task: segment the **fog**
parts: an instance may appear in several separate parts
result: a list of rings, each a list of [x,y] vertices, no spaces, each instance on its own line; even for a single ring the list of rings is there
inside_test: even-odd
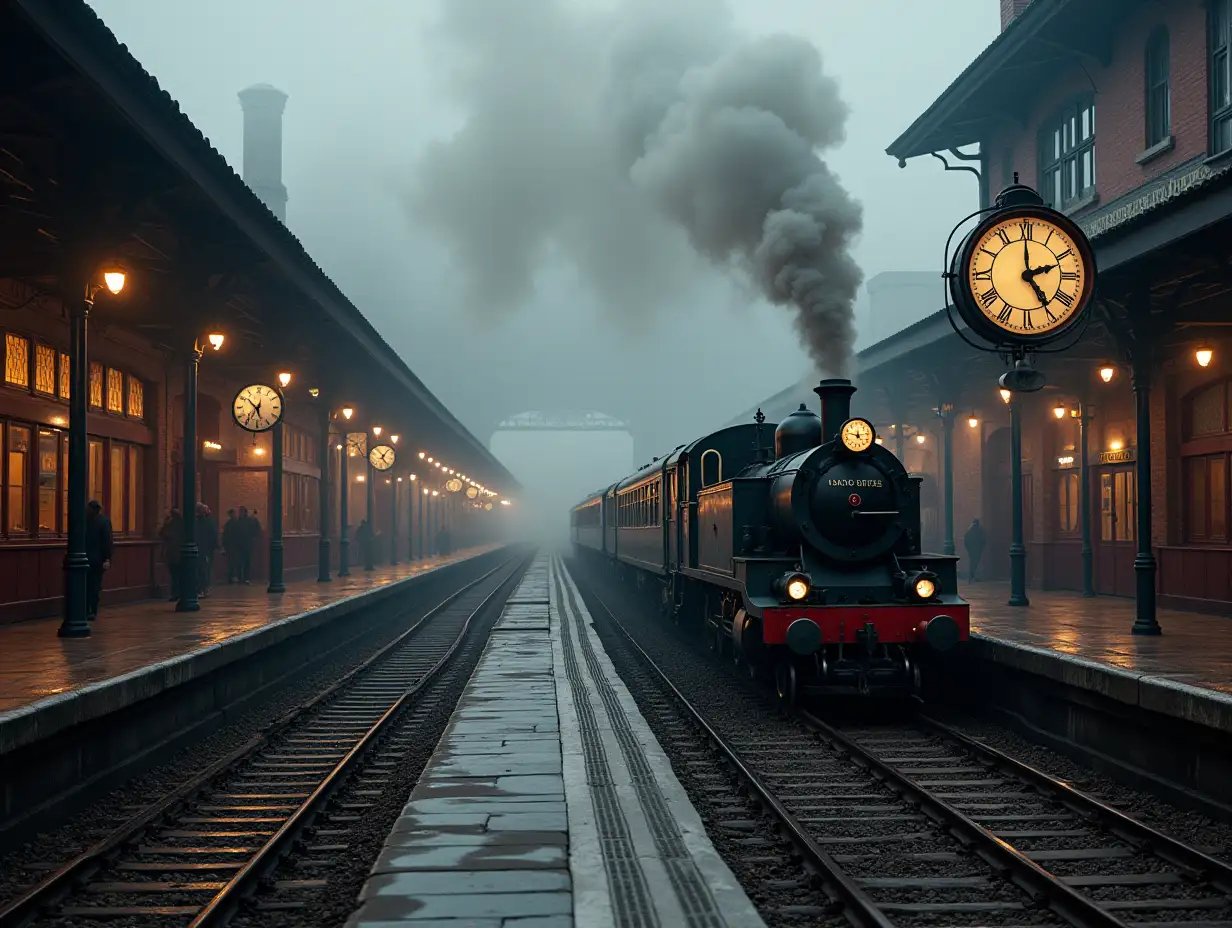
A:
[[[628,0],[211,0],[91,0],[92,6],[235,168],[241,167],[242,123],[236,92],[265,81],[288,93],[283,152],[288,227],[443,402],[485,442],[502,419],[524,410],[596,409],[630,422],[638,464],[702,433],[811,372],[843,369],[871,330],[860,282],[885,271],[938,271],[945,234],[976,201],[974,178],[919,158],[902,171],[883,151],[998,32],[998,0],[865,0],[675,0],[668,4]],[[608,478],[603,465],[625,453],[608,446],[609,434],[536,432],[498,439],[492,449],[529,488],[541,473],[560,474],[534,493],[540,508],[563,509]]]

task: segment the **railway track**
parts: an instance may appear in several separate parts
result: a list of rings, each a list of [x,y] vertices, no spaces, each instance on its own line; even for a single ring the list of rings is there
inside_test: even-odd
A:
[[[642,670],[637,695],[668,729],[682,716],[732,773],[817,880],[830,902],[812,917],[840,914],[858,926],[923,925],[1049,925],[1232,928],[1232,868],[1203,850],[1172,839],[1053,778],[928,718],[841,730],[803,711],[787,715],[768,695],[713,701],[713,686],[687,686],[707,707],[700,711],[591,589],[587,592],[596,620],[610,627]],[[677,645],[669,655],[674,676],[683,675]],[[780,913],[786,922],[803,913],[786,906]],[[696,735],[682,751],[696,757]],[[753,823],[737,821],[719,827],[749,827]]]
[[[482,649],[482,641],[467,633],[509,595],[531,558],[522,554],[509,559],[447,598],[409,629],[327,689],[274,724],[257,737],[141,810],[99,842],[0,909],[0,926],[75,924],[102,919],[198,926],[225,924],[238,914],[255,914],[303,909],[312,893],[324,890],[329,861],[348,852],[348,827],[360,819],[414,734],[417,715],[433,708],[432,691],[447,674],[461,649]],[[293,856],[310,878],[274,880],[274,873]]]

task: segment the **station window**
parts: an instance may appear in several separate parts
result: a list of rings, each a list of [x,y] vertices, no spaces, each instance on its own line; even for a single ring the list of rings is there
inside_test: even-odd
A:
[[[29,342],[26,338],[10,333],[6,333],[5,342],[5,382],[16,386],[29,387]]]
[[[1186,530],[1187,541],[1194,543],[1226,543],[1228,539],[1228,456],[1223,454],[1186,457],[1185,465],[1187,489],[1187,507]]]
[[[66,400],[70,399],[71,391],[71,373],[70,358],[68,354],[61,352],[59,355],[60,362],[59,373],[59,398]]]
[[[1230,55],[1230,0],[1208,0],[1208,26],[1210,141],[1210,154],[1215,155],[1232,149],[1232,59]]]
[[[1077,534],[1080,529],[1080,474],[1072,471],[1063,471],[1058,474],[1057,500],[1058,506],[1057,531],[1060,536]]]
[[[60,433],[56,430],[40,428],[38,440],[38,529],[40,535],[57,534],[60,522],[57,518],[57,506],[60,474],[59,465],[61,459],[60,446]]]
[[[1095,107],[1092,97],[1084,97],[1062,109],[1046,122],[1040,136],[1040,192],[1050,206],[1061,210],[1095,190]]]
[[[10,535],[20,535],[29,533],[29,481],[28,477],[30,453],[31,431],[27,426],[9,424],[7,428],[6,445],[5,478],[6,531]]]
[[[1171,134],[1170,113],[1170,45],[1168,30],[1160,25],[1152,32],[1147,42],[1145,52],[1144,72],[1146,81],[1145,90],[1146,147],[1149,148],[1162,142]]]
[[[103,407],[104,391],[104,369],[102,364],[97,362],[91,362],[89,366],[89,393],[88,402],[91,407],[99,408]]]
[[[56,351],[47,345],[35,344],[35,376],[34,389],[38,392],[54,396],[56,389]]]
[[[318,507],[319,481],[313,476],[297,474],[285,474],[283,486],[284,532],[292,534],[311,534],[319,531],[319,522]]]
[[[133,418],[141,420],[144,416],[144,386],[141,380],[135,377],[129,376],[127,380],[128,386],[127,415]]]
[[[124,410],[124,378],[122,372],[113,368],[108,368],[106,374],[107,411],[112,413],[123,414]]]

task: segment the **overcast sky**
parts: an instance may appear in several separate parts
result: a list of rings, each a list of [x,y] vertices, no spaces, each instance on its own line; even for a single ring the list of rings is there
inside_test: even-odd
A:
[[[674,240],[621,241],[626,215],[613,220],[607,250],[623,252],[608,269],[581,266],[572,233],[547,234],[532,252],[529,285],[523,288],[504,266],[477,268],[449,235],[459,199],[460,129],[493,139],[466,221],[483,228],[489,198],[507,172],[522,187],[528,215],[542,192],[527,185],[546,181],[508,167],[520,154],[543,160],[543,135],[560,136],[563,146],[578,145],[569,110],[560,103],[517,102],[518,118],[536,138],[510,146],[510,126],[483,127],[494,111],[472,105],[495,67],[506,68],[509,95],[534,86],[546,97],[584,92],[560,77],[563,69],[593,65],[587,28],[632,0],[452,0],[453,32],[441,30],[442,7],[430,0],[92,0],[92,6],[235,168],[242,168],[242,119],[235,93],[252,83],[269,82],[290,94],[285,117],[284,180],[289,192],[287,223],[317,260],[441,399],[476,432],[505,416],[530,408],[591,407],[637,421],[634,429],[675,445],[794,381],[812,368],[789,308],[766,304],[745,274],[715,266]],[[865,278],[887,270],[938,271],[945,234],[976,202],[975,180],[968,174],[944,174],[934,159],[917,159],[902,170],[883,150],[995,36],[999,27],[998,0],[729,0],[736,31],[753,37],[779,33],[814,45],[849,111],[844,141],[821,154],[829,169],[863,209],[863,229],[851,252]],[[497,251],[519,237],[504,215],[490,224]],[[560,3],[570,10],[570,33],[541,11]],[[431,172],[424,161],[434,142],[447,146]],[[579,159],[606,158],[614,152],[568,151]],[[593,236],[602,223],[591,215],[579,237]],[[474,20],[487,10],[494,24],[486,31]],[[542,194],[577,201],[572,188]],[[595,212],[612,211],[611,201],[595,197]],[[686,7],[707,0],[660,0]],[[508,294],[491,290],[507,278]],[[644,263],[646,275],[627,273]]]

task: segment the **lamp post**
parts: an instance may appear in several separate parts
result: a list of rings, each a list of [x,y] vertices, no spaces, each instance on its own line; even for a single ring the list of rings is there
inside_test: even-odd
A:
[[[284,571],[283,504],[284,460],[283,441],[286,406],[285,395],[283,395],[283,414],[276,423],[272,431],[271,494],[271,508],[269,555],[269,582],[267,593],[285,593]],[[277,375],[282,392],[286,390],[292,379],[290,372],[282,372]]]
[[[391,493],[391,510],[390,545],[391,549],[390,556],[390,564],[395,567],[398,563],[397,550],[398,497],[398,486],[402,481],[402,477],[390,479]]]
[[[1082,595],[1088,598],[1096,596],[1093,587],[1093,551],[1091,533],[1090,480],[1089,457],[1089,425],[1095,416],[1095,407],[1079,400],[1070,410],[1070,417],[1078,422],[1079,432],[1078,436],[1080,477],[1079,498],[1081,537]]]
[[[318,410],[319,416],[320,470],[318,486],[319,491],[318,500],[319,536],[318,549],[318,582],[331,582],[330,566],[330,496],[329,463],[332,455],[330,432],[332,413],[327,403],[321,403]],[[311,391],[314,397],[318,395],[315,391]]]
[[[427,535],[426,528],[426,523],[428,503],[429,488],[423,487],[419,502],[419,554],[421,561],[428,556],[426,542]]]
[[[352,407],[347,406],[340,409],[343,416],[341,450],[339,469],[339,511],[340,527],[339,550],[339,577],[350,577],[349,560],[349,494],[350,490],[347,463],[350,451],[349,438],[346,427],[354,412]]]
[[[368,530],[364,553],[364,571],[371,571],[375,570],[375,472],[372,467],[368,453],[373,446],[373,438],[379,436],[382,429],[378,426],[373,426],[370,430],[365,450],[366,496],[367,524]]]
[[[199,551],[196,543],[195,530],[196,519],[197,401],[199,363],[205,349],[199,339],[195,337],[188,357],[184,394],[184,415],[182,449],[182,509],[183,535],[180,570],[180,593],[176,608],[177,612],[199,612],[198,589],[199,585],[198,566]],[[215,351],[221,348],[224,338],[220,333],[208,335],[208,342]]]
[[[944,508],[944,533],[943,553],[952,557],[956,552],[954,537],[953,476],[952,459],[952,437],[954,425],[953,404],[942,404],[935,411],[936,416],[941,420],[943,436],[943,452],[944,456],[943,473]]]
[[[1030,603],[1026,593],[1026,551],[1023,539],[1023,510],[1021,454],[1021,425],[1019,409],[1013,393],[1002,388],[1000,394],[1004,403],[1009,406],[1011,422],[1011,471],[1012,535],[1010,548],[1011,588],[1008,606],[1027,607]]]
[[[417,530],[415,517],[416,501],[419,495],[417,491],[417,474],[411,472],[409,476],[408,493],[407,537],[408,545],[408,562],[413,564],[418,555],[416,548],[416,534]]]
[[[88,318],[98,292],[105,288],[115,296],[121,292],[127,279],[125,273],[117,266],[107,268],[87,279],[79,302],[68,293],[65,300],[70,306],[70,413],[68,444],[67,544],[64,565],[64,615],[58,633],[59,637],[88,637],[91,633],[87,612],[89,564],[86,548],[86,523],[88,448],[88,363],[87,344]]]
[[[1136,477],[1137,552],[1134,561],[1136,584],[1136,616],[1130,632],[1136,635],[1159,635],[1163,632],[1157,620],[1155,594],[1156,564],[1152,547],[1152,512],[1150,401],[1151,353],[1149,343],[1136,346],[1132,358],[1132,372],[1136,411]]]

